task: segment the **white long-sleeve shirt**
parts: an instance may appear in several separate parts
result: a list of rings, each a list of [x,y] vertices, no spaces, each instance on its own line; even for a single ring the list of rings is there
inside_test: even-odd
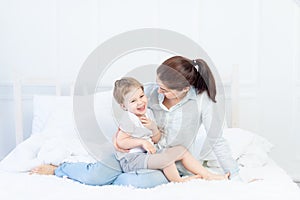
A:
[[[191,87],[186,96],[177,104],[169,109],[162,104],[165,95],[158,93],[158,86],[155,84],[149,84],[144,86],[145,88],[145,93],[148,98],[148,107],[152,110],[158,126],[164,132],[163,139],[159,141],[159,145],[163,147],[169,147],[179,145],[183,145],[199,160],[204,160],[212,151],[215,155],[220,165],[225,173],[230,172],[231,176],[238,174],[239,169],[237,163],[232,157],[230,149],[228,144],[222,136],[223,132],[222,129],[223,121],[218,115],[215,104],[209,97],[206,92],[197,95],[195,88]],[[199,144],[196,141],[196,137],[199,131],[199,128],[202,123],[206,131],[207,135],[202,147],[201,151],[197,151],[197,144],[201,148]]]

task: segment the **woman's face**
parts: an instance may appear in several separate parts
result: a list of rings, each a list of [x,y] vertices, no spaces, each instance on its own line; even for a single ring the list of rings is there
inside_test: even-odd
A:
[[[159,87],[158,89],[158,93],[164,94],[165,98],[172,100],[170,99],[177,99],[181,100],[186,94],[189,88],[187,88],[183,90],[179,91],[174,89],[170,89],[166,86],[165,86],[161,80],[160,80],[157,76],[156,81]]]

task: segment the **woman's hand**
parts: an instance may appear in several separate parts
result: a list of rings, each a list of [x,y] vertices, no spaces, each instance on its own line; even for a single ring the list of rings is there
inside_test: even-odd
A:
[[[143,116],[139,118],[142,124],[147,128],[151,130],[153,130],[157,129],[157,125],[154,123],[156,122],[154,122],[150,119],[144,116]]]
[[[144,140],[142,144],[143,149],[145,149],[148,153],[152,154],[156,153],[156,149],[154,145],[148,141],[146,140]]]
[[[120,147],[117,143],[117,137],[120,130],[119,128],[118,130],[113,136],[113,145],[115,149],[115,150],[120,152],[125,153],[129,152],[129,150],[128,149],[124,149]]]
[[[153,143],[157,144],[161,137],[161,133],[157,126],[155,122],[148,118],[144,116],[139,118],[142,124],[147,128],[152,131],[153,135],[151,138],[153,142]]]

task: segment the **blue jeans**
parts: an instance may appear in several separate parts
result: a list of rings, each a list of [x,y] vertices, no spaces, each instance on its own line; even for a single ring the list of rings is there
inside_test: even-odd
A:
[[[135,172],[126,173],[122,173],[122,171],[118,161],[115,158],[113,154],[99,162],[93,163],[80,163],[82,162],[74,163],[64,163],[58,167],[55,171],[55,175],[59,177],[67,177],[73,180],[89,185],[130,185],[139,188],[149,188],[154,187],[161,184],[168,183],[168,181],[164,175],[160,170],[151,170],[147,169],[139,170]]]

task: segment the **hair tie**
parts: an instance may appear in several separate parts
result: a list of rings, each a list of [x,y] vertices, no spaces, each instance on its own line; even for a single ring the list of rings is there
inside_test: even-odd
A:
[[[193,65],[196,69],[198,73],[199,70],[199,66],[196,60],[192,60],[193,61]]]

